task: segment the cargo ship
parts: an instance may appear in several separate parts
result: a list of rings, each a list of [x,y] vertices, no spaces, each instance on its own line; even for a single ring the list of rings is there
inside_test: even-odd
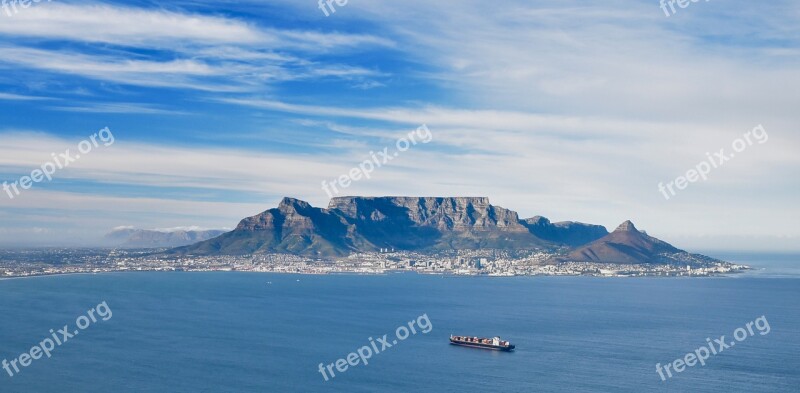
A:
[[[512,351],[515,349],[515,345],[510,344],[510,342],[501,340],[500,337],[486,338],[459,336],[450,335],[450,344],[455,345],[494,350],[505,351]]]

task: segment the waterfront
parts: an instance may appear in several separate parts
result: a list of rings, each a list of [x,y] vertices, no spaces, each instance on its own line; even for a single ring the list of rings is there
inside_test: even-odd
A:
[[[61,274],[123,272],[136,271],[193,271],[197,272],[220,271],[308,274],[332,274],[343,273],[366,274],[381,274],[401,272],[414,272],[424,274],[434,274],[507,277],[514,276],[567,276],[582,275],[614,277],[661,276],[683,276],[700,277],[741,272],[747,269],[746,265],[728,263],[707,258],[698,258],[686,253],[687,260],[668,264],[626,264],[575,262],[552,263],[548,261],[560,254],[538,250],[517,251],[497,250],[464,250],[434,253],[400,252],[360,253],[333,259],[317,259],[285,254],[267,254],[238,256],[180,257],[162,254],[159,250],[71,249],[0,250],[0,278],[22,277]]]

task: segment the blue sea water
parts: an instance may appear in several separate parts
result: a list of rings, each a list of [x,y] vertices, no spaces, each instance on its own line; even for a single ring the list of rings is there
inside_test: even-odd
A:
[[[15,358],[64,325],[75,326],[75,319],[104,300],[113,313],[109,320],[96,322],[53,351],[53,357],[36,360],[13,378],[0,369],[0,392],[403,392],[414,391],[437,392],[800,392],[800,276],[783,273],[776,276],[760,271],[736,278],[630,278],[548,277],[480,278],[397,274],[381,276],[332,275],[321,276],[242,273],[126,273],[56,276],[0,281],[0,360]],[[767,335],[756,334],[664,382],[656,372],[656,363],[668,364],[723,334],[731,342],[734,330],[763,315],[771,327]],[[326,382],[317,366],[332,363],[387,333],[391,341],[397,328],[426,313],[433,329],[425,335],[420,331],[369,359],[369,364],[352,367]],[[503,353],[448,345],[449,334],[501,336],[517,345],[516,353]]]

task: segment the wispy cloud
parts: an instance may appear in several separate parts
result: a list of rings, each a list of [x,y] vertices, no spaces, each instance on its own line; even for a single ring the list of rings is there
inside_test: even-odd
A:
[[[0,92],[0,100],[19,101],[32,101],[49,100],[53,98],[36,96],[23,95],[8,93],[4,93]]]
[[[385,75],[380,71],[347,64],[326,62],[321,64],[313,59],[318,55],[378,46],[391,47],[393,42],[385,38],[362,34],[283,29],[261,26],[235,18],[105,4],[82,4],[48,3],[6,19],[0,26],[0,32],[8,38],[12,37],[81,44],[104,43],[106,47],[73,45],[55,50],[43,47],[33,48],[17,43],[3,47],[0,62],[58,74],[67,74],[125,85],[187,89],[215,92],[253,91],[271,83],[322,78],[357,80]]]
[[[129,114],[169,115],[186,115],[190,112],[165,109],[153,105],[136,103],[86,103],[81,105],[61,106],[48,106],[49,109],[68,112],[91,113],[106,113]]]
[[[0,28],[0,32],[6,35],[102,43],[130,46],[150,47],[154,46],[163,47],[173,46],[177,41],[182,44],[199,43],[209,44],[252,43],[269,41],[271,37],[256,27],[242,21],[218,17],[195,14],[188,14],[155,9],[148,9],[104,4],[70,4],[54,2],[32,7],[9,18],[4,18]]]
[[[264,27],[241,19],[192,13],[107,4],[86,4],[53,2],[45,5],[30,8],[9,18],[5,18],[0,26],[0,33],[10,36],[15,36],[102,43],[133,47],[170,48],[194,45],[206,47],[220,45],[254,45],[275,49],[299,48],[316,51],[321,48],[328,49],[339,47],[358,47],[366,45],[393,46],[392,40],[382,37],[364,34],[353,34],[307,30],[288,30]]]

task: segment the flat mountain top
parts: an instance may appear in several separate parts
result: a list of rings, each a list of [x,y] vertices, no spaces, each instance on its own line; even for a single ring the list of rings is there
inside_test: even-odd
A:
[[[331,200],[328,208],[317,208],[304,201],[292,198],[284,198],[278,207],[244,219],[238,225],[235,230],[210,240],[174,250],[176,253],[197,255],[271,253],[289,253],[306,256],[341,256],[356,252],[377,251],[383,248],[411,251],[490,248],[503,249],[530,249],[553,246],[552,242],[541,239],[532,233],[520,219],[517,213],[489,203],[489,199],[485,197],[339,197]]]

